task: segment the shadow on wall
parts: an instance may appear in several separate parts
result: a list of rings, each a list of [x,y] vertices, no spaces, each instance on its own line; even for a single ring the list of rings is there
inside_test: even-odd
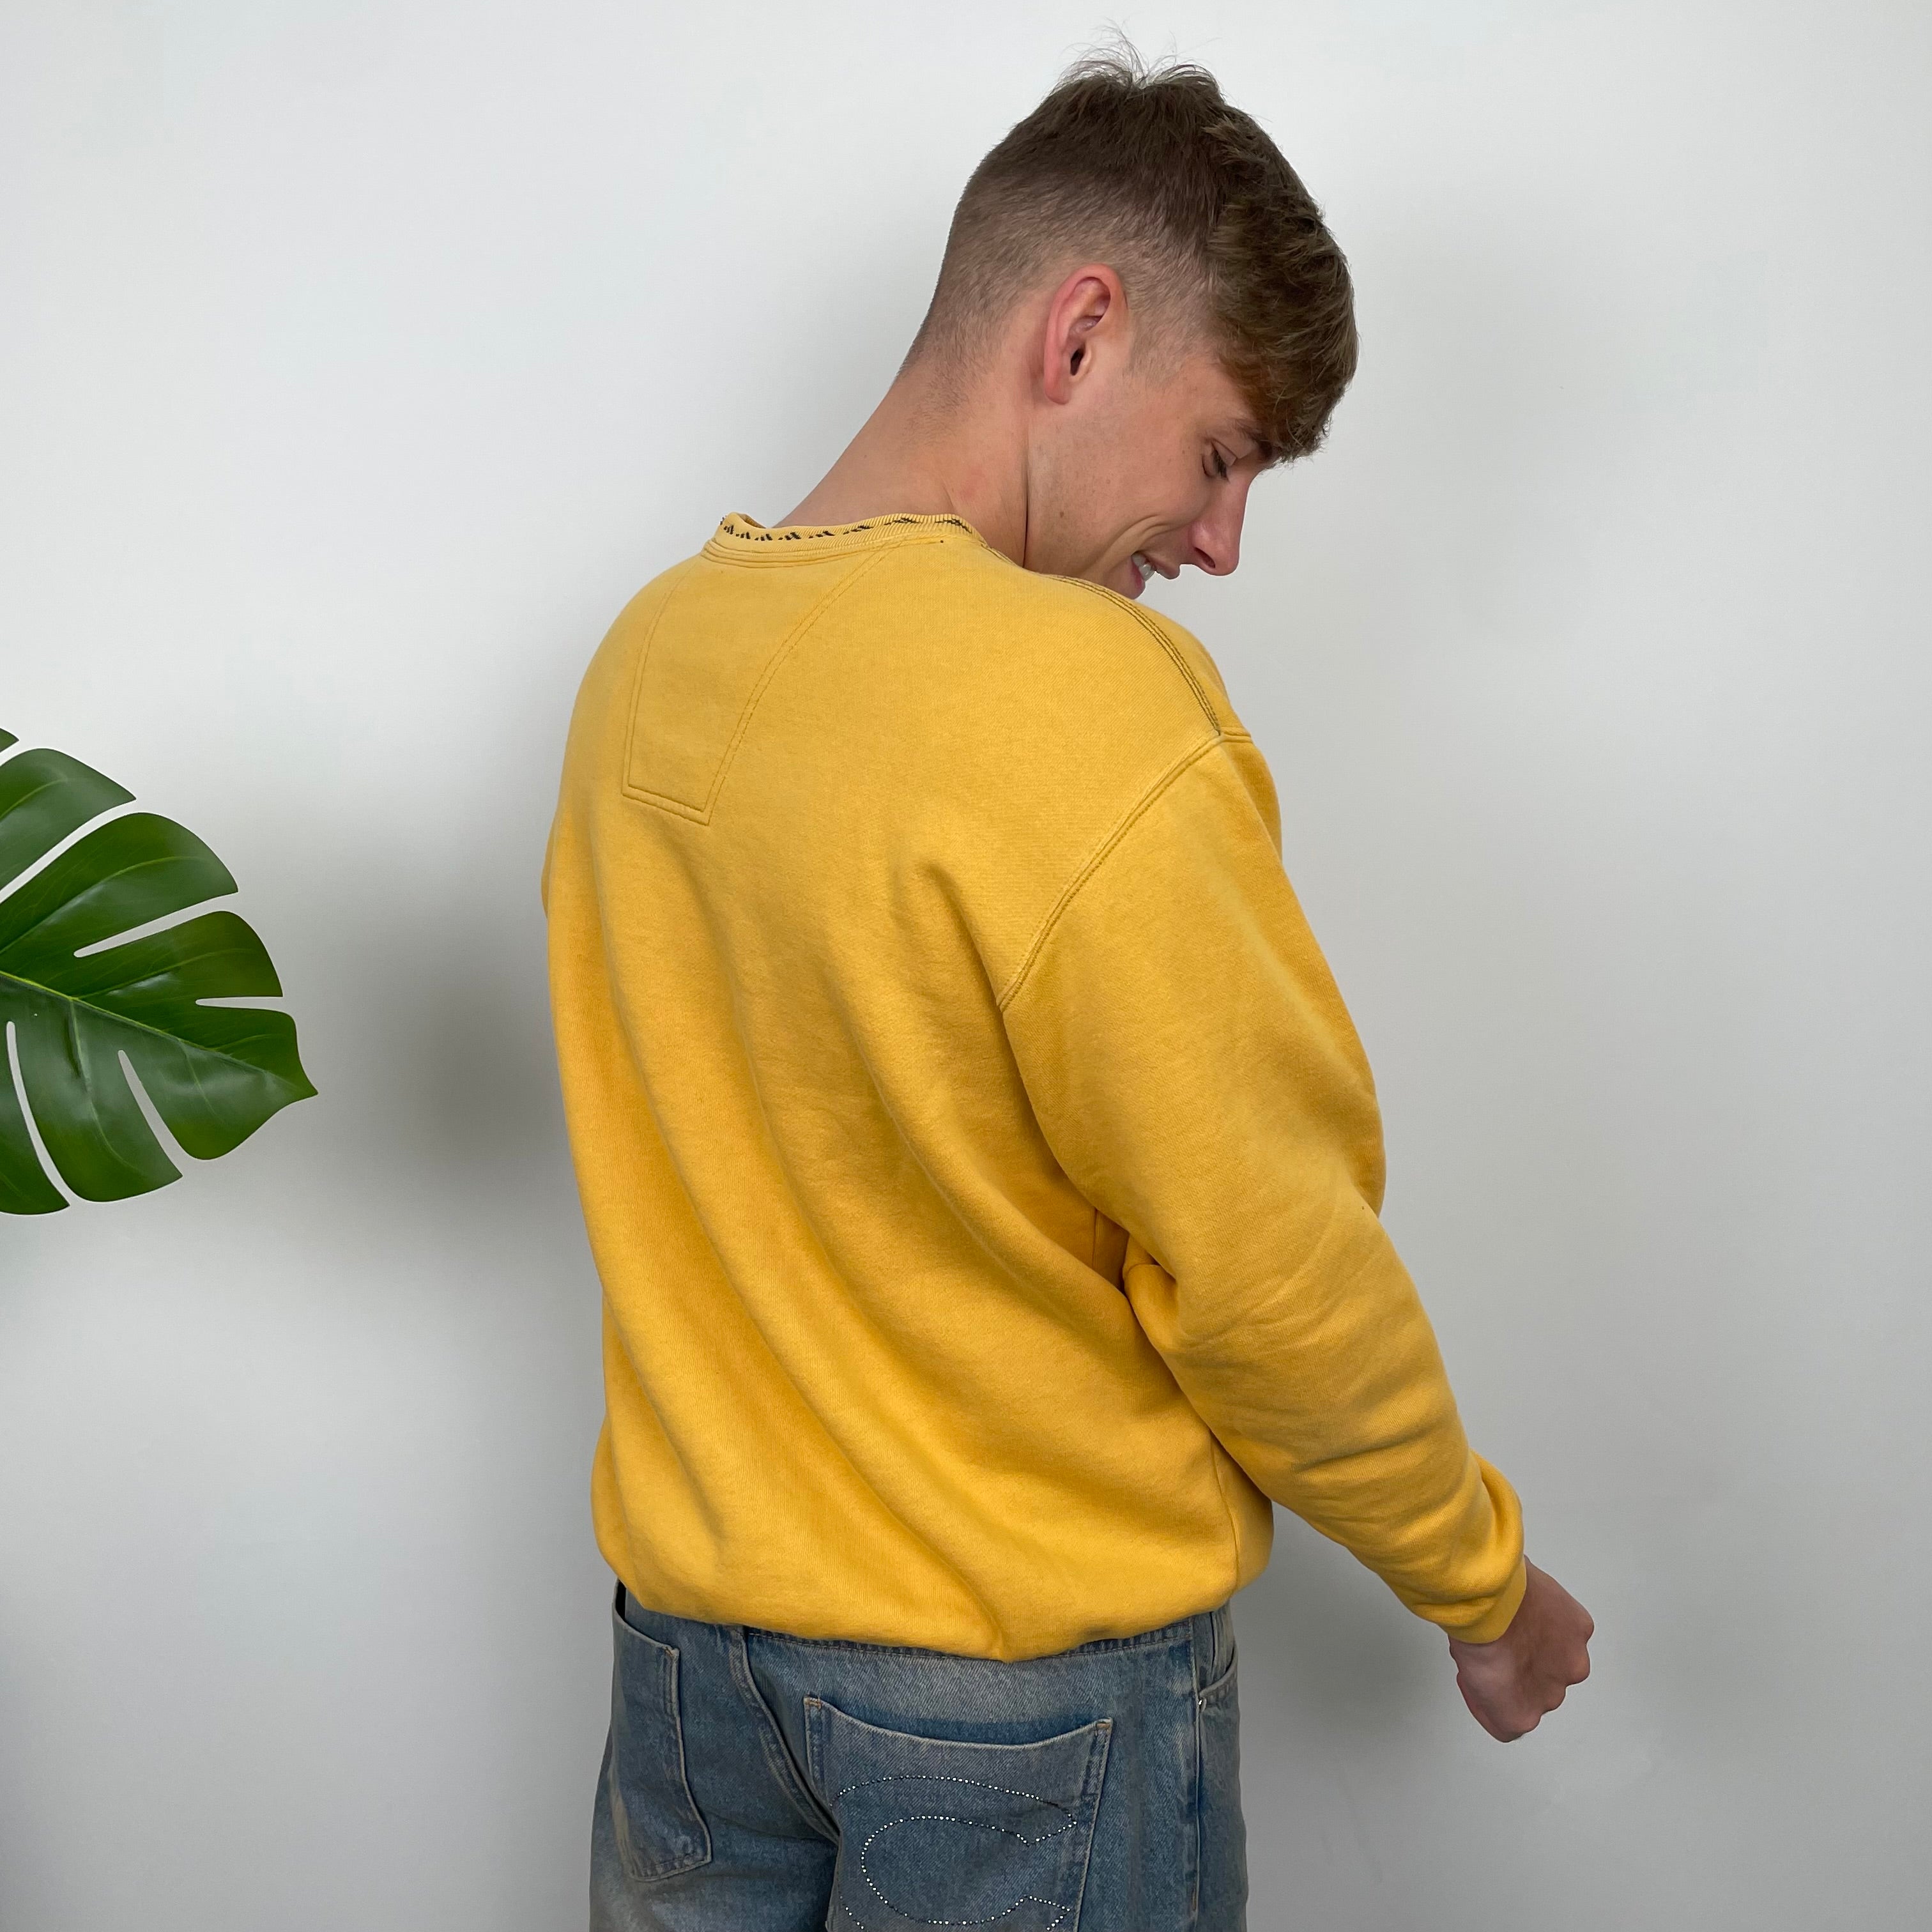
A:
[[[1338,1753],[1365,1734],[1384,1736],[1412,1728],[1444,1698],[1455,1699],[1452,1673],[1442,1636],[1401,1609],[1384,1586],[1336,1546],[1277,1507],[1275,1551],[1267,1572],[1236,1600],[1244,1694],[1255,1714],[1292,1712],[1298,1750],[1306,1745],[1319,1758],[1322,1742],[1332,1738]]]
[[[515,1185],[514,1177],[550,1169],[565,1150],[564,1130],[550,1028],[542,926],[521,921],[513,932],[488,916],[487,901],[466,898],[459,915],[438,923],[410,1013],[410,1087],[423,1129],[415,1144],[437,1166],[459,1169],[480,1185]]]
[[[338,1172],[328,1189],[347,1201],[409,1194],[446,1210],[452,1195],[469,1204],[575,1212],[549,1025],[543,920],[534,866],[511,868],[496,855],[418,850],[404,858],[395,848],[360,842],[310,880],[312,928],[290,949],[304,987],[316,1060],[328,1070],[332,1106],[311,1130],[307,1158]]]

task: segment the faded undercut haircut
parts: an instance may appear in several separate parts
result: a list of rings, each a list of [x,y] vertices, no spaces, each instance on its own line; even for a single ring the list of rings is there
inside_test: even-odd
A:
[[[1314,451],[1357,364],[1352,286],[1346,260],[1303,183],[1256,121],[1226,102],[1214,76],[1197,65],[1144,65],[1130,47],[1087,56],[980,162],[957,204],[932,302],[907,358],[907,367],[936,354],[962,368],[983,357],[1018,300],[1084,260],[1103,262],[1120,275],[1135,320],[1137,345],[1205,337],[1246,399],[1269,461],[1287,460]]]

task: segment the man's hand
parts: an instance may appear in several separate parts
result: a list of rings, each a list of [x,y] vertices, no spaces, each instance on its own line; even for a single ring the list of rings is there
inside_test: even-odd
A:
[[[1544,1715],[1562,1704],[1569,1687],[1586,1679],[1591,1670],[1587,1646],[1595,1628],[1588,1612],[1549,1574],[1526,1563],[1528,1586],[1518,1610],[1502,1637],[1480,1645],[1449,1639],[1460,1690],[1472,1714],[1490,1734],[1502,1742],[1511,1741],[1534,1729]]]

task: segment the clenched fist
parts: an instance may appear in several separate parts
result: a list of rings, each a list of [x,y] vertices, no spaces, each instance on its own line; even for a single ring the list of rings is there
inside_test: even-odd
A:
[[[1517,1612],[1502,1636],[1487,1643],[1468,1643],[1450,1638],[1449,1649],[1456,1665],[1458,1687],[1472,1715],[1492,1736],[1510,1742],[1535,1728],[1543,1716],[1562,1703],[1568,1688],[1589,1676],[1588,1645],[1595,1628],[1588,1612],[1549,1574],[1527,1563],[1528,1586]]]

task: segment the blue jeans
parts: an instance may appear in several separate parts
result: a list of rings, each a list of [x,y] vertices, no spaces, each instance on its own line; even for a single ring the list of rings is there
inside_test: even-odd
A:
[[[933,1928],[981,1927],[1012,1932],[1243,1932],[1246,1891],[1232,1618],[1226,1604],[1155,1630],[1016,1663],[788,1635],[663,1616],[629,1600],[620,1586],[615,1608],[613,1716],[594,1816],[590,1924],[593,1932],[924,1932]]]

